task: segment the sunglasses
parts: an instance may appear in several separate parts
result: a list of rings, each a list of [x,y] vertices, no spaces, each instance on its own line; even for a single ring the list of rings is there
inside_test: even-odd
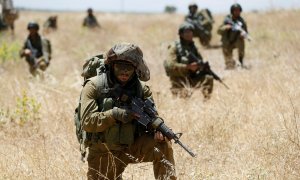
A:
[[[135,68],[131,63],[117,62],[115,63],[114,64],[114,68],[118,71],[134,71],[135,69]]]

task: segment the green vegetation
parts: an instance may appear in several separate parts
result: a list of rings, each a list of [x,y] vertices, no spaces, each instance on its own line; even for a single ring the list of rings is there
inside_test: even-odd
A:
[[[23,91],[22,95],[21,97],[17,97],[17,104],[16,106],[14,118],[19,125],[24,125],[26,122],[31,121],[35,121],[39,119],[39,113],[41,108],[41,104],[33,97],[29,97],[26,91]]]
[[[21,48],[19,43],[15,41],[10,42],[4,39],[1,39],[0,42],[0,63],[2,63],[8,61],[17,60],[19,55],[19,52],[20,48]]]

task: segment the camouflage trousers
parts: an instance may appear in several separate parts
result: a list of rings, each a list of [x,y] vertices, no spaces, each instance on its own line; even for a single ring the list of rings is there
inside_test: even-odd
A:
[[[238,38],[234,43],[227,45],[223,45],[223,54],[224,56],[226,69],[234,69],[236,65],[236,63],[234,59],[233,58],[233,51],[236,47],[238,50],[238,57],[240,62],[242,62],[245,54],[245,44],[244,39],[240,38]]]
[[[201,75],[191,78],[186,78],[170,77],[171,83],[171,91],[173,95],[178,95],[181,97],[189,97],[193,94],[192,93],[189,89],[190,88],[201,88],[202,93],[205,99],[209,99],[211,96],[213,89],[213,77],[210,75]]]
[[[49,64],[50,63],[47,63],[45,59],[43,57],[37,58],[33,58],[29,56],[26,56],[26,60],[29,65],[29,70],[32,75],[35,76],[41,73],[39,72],[41,71],[45,71],[47,68]]]
[[[137,138],[135,142],[127,148],[117,151],[108,151],[107,147],[103,143],[95,144],[90,146],[87,160],[88,162],[88,167],[87,178],[90,180],[102,180],[106,179],[113,180],[122,180],[122,174],[128,164],[146,162],[153,162],[153,167],[155,179],[176,179],[175,168],[175,164],[173,156],[173,150],[170,142],[156,142],[152,136],[148,135],[144,135],[138,138]]]

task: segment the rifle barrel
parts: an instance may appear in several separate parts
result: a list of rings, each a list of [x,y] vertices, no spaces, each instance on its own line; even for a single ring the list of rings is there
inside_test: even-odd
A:
[[[195,154],[190,150],[183,144],[181,142],[178,138],[176,141],[175,139],[175,143],[179,145],[187,152],[193,157],[196,157],[196,154]]]
[[[219,80],[220,83],[224,85],[227,89],[231,89],[221,80]]]

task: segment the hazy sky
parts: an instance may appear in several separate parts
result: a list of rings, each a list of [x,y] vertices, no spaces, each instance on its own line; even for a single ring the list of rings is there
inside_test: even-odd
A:
[[[99,11],[109,11],[118,12],[122,11],[127,12],[162,12],[166,5],[175,5],[180,13],[187,13],[187,6],[192,2],[196,2],[200,8],[205,7],[209,9],[214,12],[228,12],[229,7],[232,3],[236,2],[240,3],[245,11],[258,10],[264,10],[272,8],[300,8],[300,0],[195,0],[191,1],[187,0],[14,0],[15,7],[22,7],[40,9],[63,10],[86,10],[89,6]]]

